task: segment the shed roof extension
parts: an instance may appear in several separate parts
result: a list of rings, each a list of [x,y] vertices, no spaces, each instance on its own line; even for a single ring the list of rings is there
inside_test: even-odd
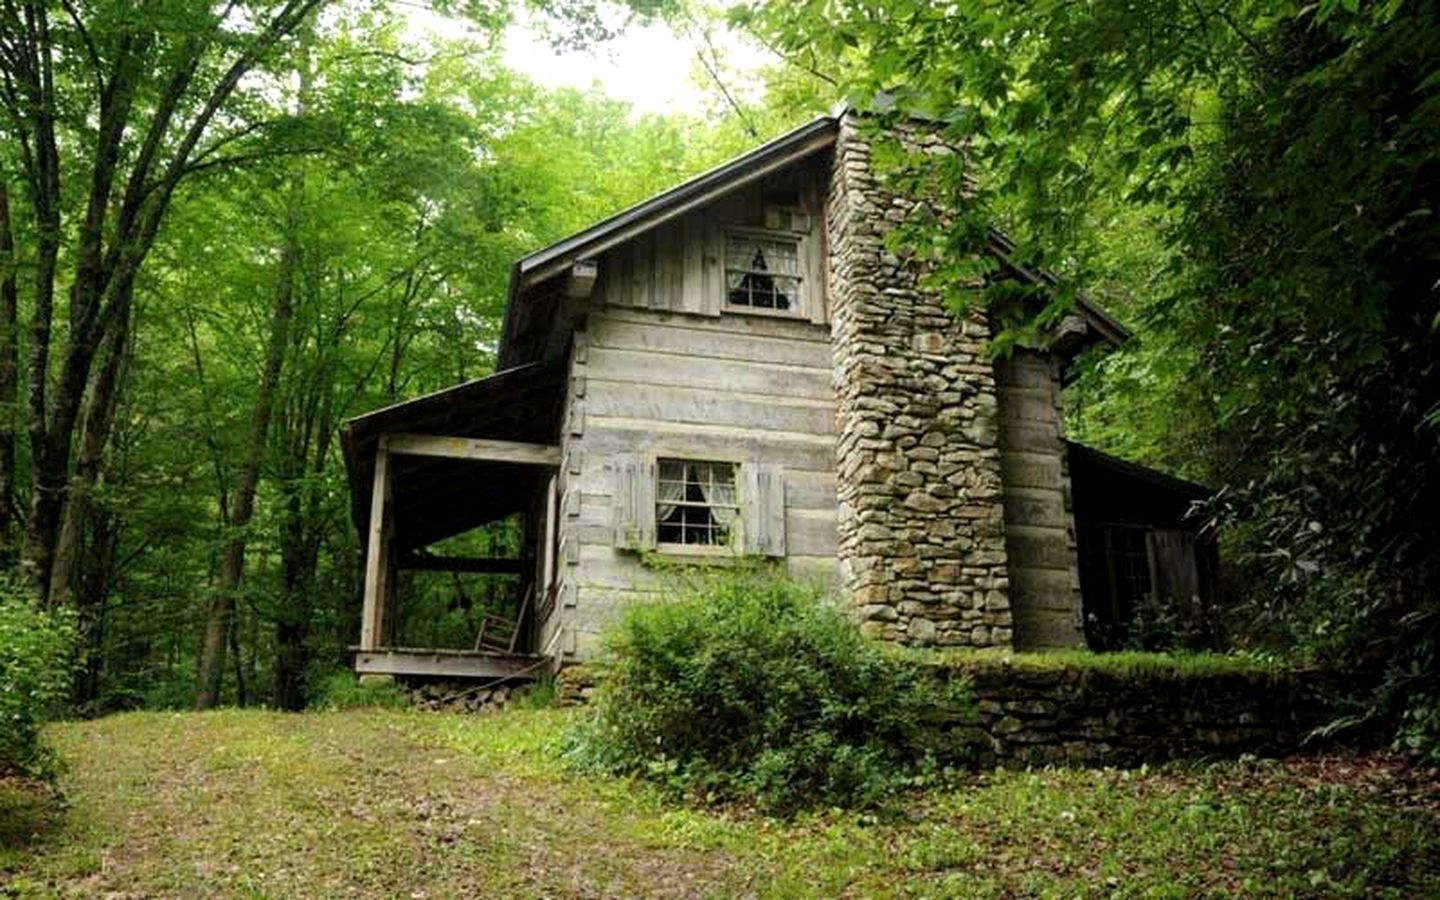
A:
[[[363,539],[367,536],[377,441],[384,433],[414,433],[544,444],[555,442],[564,391],[566,360],[557,359],[520,366],[384,408],[347,421],[340,437],[351,488],[352,517]],[[392,459],[396,536],[400,549],[416,549],[520,511],[542,488],[550,473],[534,466],[419,456],[397,456]]]

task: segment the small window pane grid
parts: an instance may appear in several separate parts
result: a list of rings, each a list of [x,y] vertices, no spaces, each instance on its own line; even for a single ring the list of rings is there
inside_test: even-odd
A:
[[[1115,528],[1110,530],[1110,552],[1113,569],[1113,592],[1119,611],[1128,618],[1144,602],[1152,590],[1149,567],[1149,561],[1145,530],[1136,528]]]
[[[775,238],[731,234],[726,237],[726,268],[727,302],[733,306],[781,311],[793,310],[798,302],[800,279],[798,241]]]
[[[728,542],[730,535],[729,523],[733,523],[738,513],[735,489],[735,465],[728,463],[660,459],[657,468],[657,539],[660,544],[719,546]]]

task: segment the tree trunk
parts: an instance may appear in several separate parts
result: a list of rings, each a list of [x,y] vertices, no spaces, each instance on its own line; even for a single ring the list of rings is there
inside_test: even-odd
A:
[[[0,470],[0,557],[8,557],[12,549],[11,540],[15,518],[16,446],[15,428],[18,418],[16,404],[18,393],[18,299],[17,268],[7,182],[0,181],[0,418]]]
[[[298,219],[304,179],[297,174],[292,190],[287,217],[286,232],[260,385],[247,439],[245,462],[232,498],[229,520],[224,523],[232,534],[224,550],[219,583],[208,607],[206,630],[202,647],[197,709],[210,709],[218,703],[223,676],[227,644],[235,608],[236,595],[242,582],[247,542],[245,532],[253,516],[255,498],[266,448],[267,436],[288,342],[299,248]]]
[[[92,494],[102,471],[117,409],[129,338],[130,320],[130,298],[127,291],[111,330],[104,360],[87,393],[81,440],[75,474],[71,482],[54,546],[47,596],[50,605],[67,605],[74,601],[78,584],[85,523],[91,518]]]
[[[215,59],[215,45],[225,42],[229,24],[218,10],[211,30],[197,32],[174,47],[163,76],[147,79],[156,35],[140,22],[116,41],[104,63],[95,55],[97,95],[66,98],[88,102],[82,121],[94,121],[93,143],[84,137],[85,165],[76,169],[88,183],[66,191],[86,198],[64,258],[74,264],[59,370],[50,396],[57,268],[62,255],[61,103],[55,68],[81,53],[70,42],[70,31],[59,37],[50,28],[51,2],[5,3],[0,19],[0,44],[5,50],[5,89],[0,95],[7,145],[15,147],[25,170],[34,229],[34,294],[27,351],[26,427],[30,448],[31,489],[21,569],[44,599],[48,597],[58,536],[61,532],[74,436],[95,357],[120,301],[149,253],[178,183],[195,168],[198,148],[242,79],[280,42],[304,22],[324,0],[286,0],[229,60]],[[62,3],[80,34],[90,9]],[[205,62],[219,63],[212,83],[197,85],[194,80]],[[136,96],[147,96],[148,124],[134,117]],[[137,137],[132,153],[127,152],[127,135]]]

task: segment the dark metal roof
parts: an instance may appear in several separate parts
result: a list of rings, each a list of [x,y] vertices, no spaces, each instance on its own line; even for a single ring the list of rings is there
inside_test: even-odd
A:
[[[554,444],[565,390],[566,360],[553,359],[513,368],[347,420],[340,435],[352,496],[352,516],[363,541],[367,537],[377,439],[381,433],[404,432]],[[402,550],[418,548],[520,511],[541,491],[550,472],[531,466],[400,455],[392,456],[393,492],[396,542]]]
[[[1072,441],[1066,441],[1072,476],[1076,465],[1085,469],[1105,470],[1119,476],[1138,481],[1191,500],[1203,500],[1215,495],[1213,490],[1197,483],[1118,457]]]

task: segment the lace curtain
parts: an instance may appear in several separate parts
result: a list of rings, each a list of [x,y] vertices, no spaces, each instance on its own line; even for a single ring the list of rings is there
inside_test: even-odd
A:
[[[734,479],[734,468],[730,466],[705,465],[702,472],[697,472],[708,477],[697,478],[702,493],[716,522],[728,529],[734,521],[738,512]]]
[[[657,522],[664,522],[676,511],[676,502],[685,500],[688,467],[681,463],[670,461],[661,461],[657,489]]]

